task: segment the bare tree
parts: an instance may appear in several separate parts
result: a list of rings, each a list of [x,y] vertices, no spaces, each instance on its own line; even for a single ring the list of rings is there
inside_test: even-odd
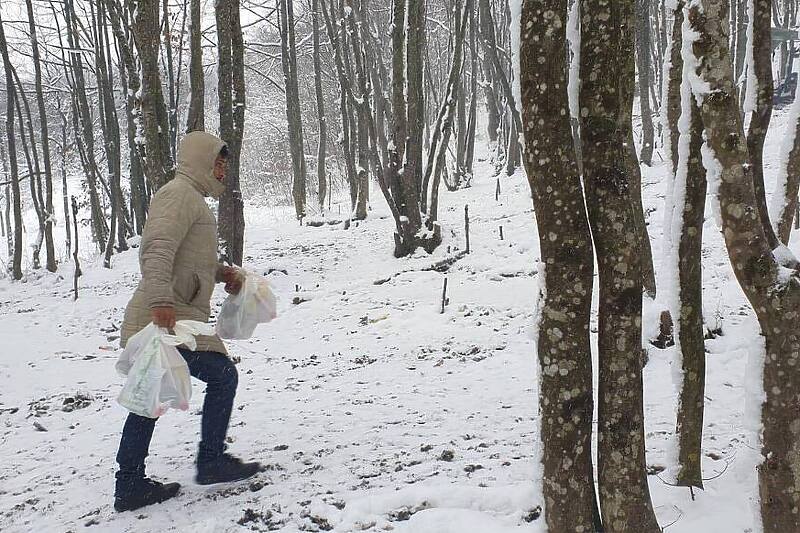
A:
[[[639,154],[639,161],[647,166],[651,166],[654,146],[654,127],[650,102],[651,76],[651,36],[650,27],[651,23],[649,15],[650,5],[650,0],[636,0],[636,55],[638,75],[642,134],[641,150]]]
[[[72,85],[72,96],[74,111],[73,116],[76,135],[80,134],[78,140],[78,147],[80,151],[88,188],[91,216],[91,224],[94,240],[102,250],[108,237],[108,230],[102,209],[98,185],[101,181],[95,154],[95,145],[92,118],[88,101],[82,53],[70,53],[70,58]],[[80,50],[76,16],[73,0],[65,0],[64,11],[66,30],[69,45],[72,50]]]
[[[53,181],[47,115],[42,84],[41,62],[32,0],[26,0],[31,46],[32,57],[34,69],[34,79],[41,135],[40,134],[44,169],[44,181],[46,189],[44,211],[44,236],[47,258],[46,268],[51,272],[56,272],[56,261],[53,234],[54,211],[53,204]]]
[[[216,4],[216,13],[218,44],[218,82],[220,129],[220,135],[229,147],[228,170],[226,176],[226,189],[220,199],[218,233],[224,247],[224,254],[227,260],[241,266],[243,259],[244,235],[245,225],[243,207],[243,200],[240,188],[240,166],[245,114],[244,47],[240,17],[240,9],[239,0],[219,0]]]
[[[753,178],[754,169],[748,149],[738,108],[728,41],[728,3],[720,0],[703,0],[690,3],[689,23],[698,36],[692,46],[693,60],[698,61],[697,73],[705,87],[692,87],[701,98],[703,122],[709,147],[714,151],[719,171],[719,198],[723,235],[734,272],[759,321],[765,341],[763,376],[764,400],[761,413],[763,461],[758,467],[761,516],[765,533],[781,533],[800,530],[800,515],[796,511],[800,505],[800,466],[797,461],[800,431],[796,418],[796,406],[800,404],[800,333],[796,327],[800,314],[800,285],[799,264],[788,250],[775,256],[758,205],[758,197]]]
[[[15,102],[20,134],[19,138],[27,167],[27,181],[29,185],[31,202],[37,217],[38,231],[36,239],[31,246],[32,250],[33,268],[37,269],[41,268],[40,251],[44,239],[45,223],[44,200],[41,194],[41,169],[39,153],[39,146],[35,136],[35,131],[29,102],[23,85],[15,68],[12,65],[12,71],[17,87]]]
[[[166,133],[170,131],[169,120],[163,92],[158,60],[160,44],[159,17],[159,0],[139,0],[134,11],[132,29],[141,66],[140,117],[144,146],[140,145],[140,151],[144,164],[144,170],[152,192],[156,191],[174,176],[174,164],[171,153],[170,138]]]
[[[772,19],[772,0],[750,0],[753,6],[752,35],[752,42],[747,44],[753,49],[749,51],[753,56],[753,72],[747,74],[754,82],[754,94],[755,108],[750,113],[749,129],[747,133],[747,148],[753,168],[753,177],[758,211],[768,242],[774,249],[779,243],[770,222],[766,201],[766,194],[764,185],[763,150],[772,114],[773,100],[772,43],[771,39]]]
[[[317,167],[318,189],[318,201],[320,212],[324,211],[325,200],[327,192],[326,156],[327,142],[327,125],[325,115],[325,104],[323,92],[321,57],[320,53],[319,0],[312,0],[311,7],[314,73],[315,85],[315,90],[319,132],[318,137]]]
[[[583,190],[572,140],[572,131],[567,93],[566,20],[567,0],[526,0],[522,3],[520,54],[522,122],[524,126],[525,148],[523,158],[533,198],[543,265],[544,293],[540,298],[537,351],[539,359],[539,394],[545,515],[549,531],[596,531],[596,499],[592,461],[593,384],[589,329],[594,263],[592,243],[584,203]]]
[[[306,164],[303,143],[303,133],[300,106],[297,73],[297,65],[293,6],[293,2],[285,0],[277,0],[279,13],[281,44],[281,54],[286,92],[286,110],[289,138],[289,148],[292,160],[293,176],[293,195],[296,215],[299,220],[306,216]]]
[[[127,12],[118,5],[116,0],[107,0],[106,5],[119,57],[119,66],[118,71],[122,87],[126,96],[125,106],[127,133],[131,212],[134,220],[135,232],[141,235],[145,223],[149,201],[140,148],[142,148],[137,140],[141,125],[141,102],[137,97],[141,84],[131,36],[127,30]]]
[[[0,51],[3,61],[6,85],[6,139],[8,146],[8,164],[11,189],[13,200],[14,232],[13,243],[12,273],[13,279],[18,280],[22,279],[22,242],[23,236],[21,203],[17,157],[16,136],[14,123],[16,94],[12,70],[12,65],[9,57],[2,13],[0,13]],[[5,197],[9,197],[7,189]]]
[[[583,166],[586,200],[599,269],[599,328],[598,335],[599,371],[598,466],[600,505],[605,531],[646,533],[660,531],[653,510],[647,482],[643,415],[641,314],[642,308],[642,266],[636,210],[635,176],[631,176],[630,125],[635,73],[633,52],[634,0],[625,0],[612,4],[602,0],[585,0],[581,6],[581,71],[580,106]]]
[[[205,91],[205,85],[203,68],[202,37],[201,0],[191,0],[190,15],[190,98],[186,132],[197,131],[203,131],[205,127],[204,113]]]

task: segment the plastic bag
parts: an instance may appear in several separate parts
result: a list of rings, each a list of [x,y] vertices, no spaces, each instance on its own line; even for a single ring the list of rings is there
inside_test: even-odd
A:
[[[216,325],[216,332],[222,339],[247,339],[251,337],[257,324],[271,322],[277,315],[277,300],[265,278],[249,272],[245,272],[245,278],[240,292],[235,295],[229,295],[223,303]]]
[[[191,381],[188,365],[175,346],[184,345],[191,350],[196,349],[195,335],[214,335],[211,325],[195,321],[183,320],[177,322],[172,336],[166,329],[157,327],[152,323],[131,338],[128,342],[116,365],[117,372],[128,378],[118,398],[120,405],[138,415],[150,418],[158,418],[170,408],[188,410],[191,394]]]

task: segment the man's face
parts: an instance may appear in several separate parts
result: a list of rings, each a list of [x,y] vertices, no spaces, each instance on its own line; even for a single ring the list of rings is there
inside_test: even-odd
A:
[[[215,178],[220,182],[224,181],[227,169],[228,163],[227,159],[221,155],[218,155],[215,160],[213,174]]]

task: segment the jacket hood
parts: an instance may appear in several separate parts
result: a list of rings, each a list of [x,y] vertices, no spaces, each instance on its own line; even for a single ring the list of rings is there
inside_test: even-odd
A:
[[[214,163],[221,150],[226,146],[225,142],[216,136],[202,131],[197,131],[186,134],[181,141],[178,153],[178,161],[177,174],[188,180],[204,195],[218,198],[225,191],[225,185],[217,180],[213,175]]]

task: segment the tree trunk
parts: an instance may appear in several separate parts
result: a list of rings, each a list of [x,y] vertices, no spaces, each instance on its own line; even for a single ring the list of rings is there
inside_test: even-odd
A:
[[[497,53],[497,46],[495,32],[495,26],[492,14],[491,6],[488,0],[479,0],[480,12],[480,16],[487,22],[481,27],[486,29],[487,34],[483,35],[484,45],[484,52],[489,58],[496,76],[499,79],[511,116],[516,131],[521,131],[522,127],[520,117],[515,102],[509,79],[503,68]]]
[[[2,16],[0,12],[0,51],[3,61],[6,85],[6,140],[8,147],[8,157],[10,181],[13,197],[14,235],[13,242],[12,275],[14,280],[22,280],[22,216],[16,142],[16,135],[14,123],[16,93],[12,71],[12,65],[10,61]]]
[[[245,223],[243,209],[243,202],[240,186],[240,163],[245,112],[244,48],[240,18],[240,9],[239,0],[219,0],[216,4],[216,16],[218,40],[218,59],[219,71],[218,82],[220,129],[220,135],[227,144],[229,149],[228,168],[225,179],[226,189],[220,198],[218,234],[224,250],[225,259],[234,264],[241,265],[243,260],[244,236]]]
[[[94,151],[94,144],[93,125],[89,105],[86,98],[87,94],[82,57],[79,53],[69,54],[72,69],[73,87],[73,101],[76,136],[80,135],[79,148],[83,155],[82,159],[88,188],[91,214],[91,226],[94,239],[100,248],[104,248],[107,237],[107,229],[102,211],[97,185],[100,179]],[[68,41],[70,48],[75,49],[79,48],[77,26],[73,0],[66,0],[64,12],[66,20]]]
[[[289,142],[292,161],[293,175],[293,196],[295,207],[296,217],[302,220],[306,215],[306,167],[303,143],[303,136],[297,73],[296,50],[294,28],[293,2],[285,0],[278,0],[281,41],[281,53],[286,93],[286,110],[288,126]]]
[[[643,164],[651,167],[654,144],[654,128],[649,97],[651,86],[651,43],[649,10],[650,0],[636,0],[637,17],[636,28],[636,53],[639,87],[639,93],[642,129],[642,138],[641,149],[638,160]]]
[[[132,49],[132,44],[129,37],[123,29],[123,19],[127,18],[124,11],[119,11],[116,2],[106,2],[110,21],[118,50],[120,64],[118,70],[122,86],[126,96],[125,104],[129,161],[129,174],[132,214],[135,234],[141,235],[146,219],[148,203],[149,204],[142,159],[142,150],[145,147],[137,142],[138,132],[141,127],[141,110],[137,102],[137,94],[141,86],[137,65]]]
[[[800,334],[796,328],[800,315],[800,284],[797,261],[788,250],[776,260],[759,212],[752,174],[756,166],[751,164],[738,109],[725,27],[728,5],[720,0],[704,0],[690,6],[689,25],[699,34],[692,47],[693,56],[698,61],[697,74],[710,87],[702,102],[702,115],[708,145],[715,153],[719,167],[719,196],[723,235],[734,272],[759,320],[766,347],[763,372],[764,400],[761,413],[763,462],[758,466],[761,513],[764,533],[782,533],[800,530],[800,459],[800,428],[796,414],[800,399]],[[780,266],[792,269],[789,276],[782,275]]]
[[[642,367],[642,264],[634,192],[635,177],[630,175],[630,123],[635,70],[633,52],[634,0],[623,0],[612,5],[602,0],[586,0],[582,3],[581,74],[580,104],[582,119],[582,149],[586,201],[599,267],[599,372],[598,465],[601,514],[606,531],[611,533],[624,532],[647,533],[660,531],[653,510],[647,482],[644,433]]]
[[[689,114],[688,131],[682,133],[681,144],[689,147],[681,150],[676,177],[676,189],[682,189],[684,202],[675,204],[682,212],[678,222],[681,228],[678,250],[679,300],[678,344],[682,365],[682,382],[679,399],[676,430],[679,446],[679,470],[677,480],[678,485],[703,488],[701,460],[704,411],[705,371],[705,355],[702,304],[702,242],[705,202],[707,187],[701,153],[703,124],[699,109],[687,85],[683,97],[689,100],[683,105],[684,112]]]
[[[474,163],[474,154],[477,120],[477,112],[478,90],[477,78],[478,74],[476,11],[474,8],[470,12],[470,91],[470,104],[468,118],[466,140],[467,146],[465,150],[464,172],[466,176],[467,186],[471,183]]]
[[[348,103],[351,99],[350,78],[346,73],[343,41],[345,37],[344,28],[337,25],[333,16],[334,12],[332,4],[329,12],[324,0],[319,0],[329,39],[333,50],[337,73],[337,79],[340,91],[339,97],[341,122],[341,140],[340,145],[345,162],[346,178],[351,193],[351,208],[355,207],[357,196],[356,170],[354,155],[351,151],[350,126],[351,110],[353,105]]]
[[[461,11],[461,20],[457,23],[454,39],[455,43],[452,62],[446,90],[434,129],[433,137],[423,180],[422,195],[420,201],[422,206],[426,207],[423,212],[427,215],[424,222],[428,231],[426,236],[419,239],[421,246],[430,253],[441,243],[441,229],[438,223],[438,192],[442,174],[445,170],[445,159],[453,128],[453,123],[459,98],[458,93],[463,86],[462,77],[464,58],[464,43],[466,35],[466,27],[469,13],[473,8],[472,0],[467,0],[463,10],[460,9],[460,2],[456,0],[456,15]],[[430,206],[426,206],[428,185],[431,178]]]
[[[191,0],[190,15],[190,80],[190,98],[186,132],[199,131],[205,131],[204,111],[205,89],[204,74],[202,60],[202,39],[201,0]]]
[[[319,0],[312,0],[312,22],[313,58],[315,81],[315,92],[317,108],[319,134],[318,139],[317,166],[318,192],[318,203],[320,211],[324,213],[324,206],[327,193],[326,158],[327,142],[327,128],[322,81],[322,70],[320,53]]]
[[[67,180],[68,142],[68,135],[67,131],[68,123],[66,115],[62,108],[62,102],[60,96],[57,99],[57,104],[58,112],[61,118],[61,163],[60,167],[62,188],[62,198],[64,214],[65,236],[65,257],[68,258],[72,247],[72,240],[70,218],[70,208],[68,187]]]
[[[160,43],[159,18],[159,0],[139,0],[135,10],[132,28],[141,66],[140,117],[144,145],[140,147],[144,165],[144,170],[152,192],[154,193],[174,176],[174,164],[172,159],[168,132],[170,131],[169,121],[161,83],[158,60]]]
[[[26,0],[28,18],[34,70],[34,76],[41,133],[41,139],[44,170],[44,181],[46,189],[44,211],[45,216],[44,225],[44,235],[47,258],[46,269],[51,272],[55,272],[57,268],[53,235],[54,210],[53,205],[53,181],[51,159],[50,155],[48,126],[42,84],[41,65],[35,19],[32,0]]]
[[[746,91],[746,84],[742,79],[745,73],[748,42],[746,28],[747,28],[749,15],[746,7],[748,0],[734,0],[736,8],[736,34],[734,40],[736,44],[735,67],[735,83],[738,88],[737,92],[739,108],[743,108]]]
[[[37,187],[37,182],[41,172],[39,157],[39,150],[34,131],[32,116],[29,103],[25,94],[24,87],[19,78],[16,69],[12,67],[12,73],[16,81],[17,87],[16,110],[20,126],[20,137],[23,153],[25,157],[29,176],[28,182],[30,189],[30,195],[37,218],[38,226],[38,233],[35,241],[31,246],[32,250],[33,268],[37,269],[41,268],[40,253],[44,237],[45,222],[44,201],[41,195],[41,187]],[[25,111],[23,116],[23,104]],[[29,144],[26,130],[29,137]]]
[[[670,69],[668,73],[666,127],[673,184],[667,209],[670,214],[665,221],[665,246],[670,262],[668,276],[676,276],[678,281],[677,293],[666,296],[674,299],[670,309],[678,316],[677,350],[681,356],[682,376],[677,417],[678,461],[677,483],[682,486],[703,488],[701,464],[705,377],[705,358],[702,307],[702,278],[701,257],[706,185],[705,170],[702,164],[701,152],[703,127],[700,111],[692,95],[681,51],[684,2],[679,2],[672,11],[674,18],[670,48]],[[673,242],[674,225],[680,227],[679,242]],[[689,114],[689,120],[681,120],[681,113]],[[679,132],[679,122],[684,127]]]
[[[349,35],[351,41],[357,82],[363,103],[356,103],[358,113],[354,123],[356,127],[355,136],[358,159],[357,176],[358,182],[356,206],[352,218],[356,220],[364,220],[367,216],[367,207],[369,199],[369,158],[370,154],[369,141],[368,123],[371,118],[371,112],[367,106],[367,102],[370,98],[367,72],[364,65],[365,57],[358,27],[364,24],[356,24],[355,15],[356,11],[360,12],[360,6],[356,6],[351,0],[345,0],[344,4],[345,8],[346,18],[349,22]],[[376,168],[376,172],[380,173],[382,168]]]
[[[774,250],[779,244],[770,221],[766,201],[766,194],[764,184],[763,149],[772,113],[774,88],[773,86],[771,32],[772,14],[772,0],[750,0],[753,4],[753,32],[753,42],[747,44],[752,47],[754,73],[748,73],[748,77],[754,77],[755,85],[755,109],[751,111],[749,129],[747,133],[747,148],[753,168],[754,191],[756,196],[757,208],[769,244]]]
[[[412,180],[416,188],[417,198],[421,198],[421,192],[424,169],[423,164],[423,141],[425,118],[425,93],[423,81],[424,61],[424,55],[420,51],[425,49],[425,22],[426,0],[407,0],[406,23],[406,48],[405,52],[407,117],[406,124],[408,135],[406,142],[404,176]],[[414,208],[419,210],[420,206]]]
[[[548,529],[552,532],[596,531],[593,513],[596,503],[592,458],[593,383],[589,328],[593,277],[593,251],[573,142],[567,93],[566,34],[566,0],[522,1],[520,46],[521,100],[525,142],[524,161],[533,199],[543,263],[544,291],[540,298],[537,351],[539,364],[539,417],[541,428],[544,510]]]
[[[176,80],[172,46],[172,42],[171,22],[169,16],[169,0],[163,0],[163,17],[162,24],[163,28],[164,50],[166,58],[165,65],[167,78],[169,102],[168,117],[168,123],[169,127],[168,134],[170,153],[173,162],[176,158],[177,148],[177,121]]]
[[[792,222],[798,207],[798,194],[800,190],[800,92],[800,82],[796,87],[795,95],[790,114],[790,119],[787,125],[779,161],[778,175],[776,181],[776,189],[774,193],[771,212],[773,226],[781,243],[788,245],[792,229]]]
[[[109,237],[106,243],[104,264],[105,268],[111,268],[111,259],[114,249],[115,232],[119,229],[118,241],[120,250],[128,249],[125,237],[126,230],[125,203],[120,184],[121,162],[119,124],[113,91],[113,70],[105,55],[111,50],[106,45],[108,37],[107,33],[104,1],[97,4],[97,11],[95,49],[95,70],[98,89],[99,106],[101,111],[101,121],[111,193],[111,225]]]

